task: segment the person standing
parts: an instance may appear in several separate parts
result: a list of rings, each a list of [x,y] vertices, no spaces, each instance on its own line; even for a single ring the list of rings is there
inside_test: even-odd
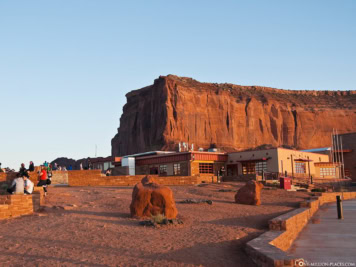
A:
[[[41,166],[41,172],[39,174],[39,181],[37,185],[38,186],[42,186],[44,191],[44,194],[46,197],[47,193],[47,177],[48,179],[47,174],[46,168],[45,166]]]
[[[48,185],[51,184],[52,172],[52,166],[50,163],[49,166],[47,168],[47,180],[48,178],[47,183]]]
[[[92,168],[92,164],[90,158],[88,158],[88,170],[91,170]]]

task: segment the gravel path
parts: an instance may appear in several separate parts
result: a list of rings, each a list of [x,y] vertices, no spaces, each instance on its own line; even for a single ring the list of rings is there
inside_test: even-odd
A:
[[[0,261],[2,266],[171,266],[254,266],[253,262],[249,260],[243,250],[244,244],[267,230],[268,220],[297,207],[298,202],[309,196],[305,192],[287,192],[283,190],[262,190],[262,206],[247,206],[234,203],[234,192],[217,192],[221,189],[237,189],[243,184],[235,183],[224,183],[222,184],[211,184],[200,187],[196,186],[171,186],[176,202],[189,198],[213,200],[213,204],[185,204],[177,203],[178,217],[183,220],[184,226],[177,226],[156,228],[139,226],[138,221],[129,217],[132,187],[50,187],[45,206],[41,212],[18,218],[0,221]]]

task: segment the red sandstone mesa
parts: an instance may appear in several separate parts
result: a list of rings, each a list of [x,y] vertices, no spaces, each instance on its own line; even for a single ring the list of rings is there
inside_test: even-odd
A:
[[[256,205],[260,205],[261,203],[261,189],[263,188],[263,184],[255,181],[250,181],[246,183],[247,184],[238,190],[238,191],[235,195],[235,202],[239,204]]]
[[[155,80],[154,84],[141,89],[132,91],[127,94],[127,102],[124,106],[117,135],[112,140],[112,155],[117,156],[155,150],[177,150],[178,142],[190,142],[197,149],[201,147],[206,149],[213,145],[226,151],[247,149],[269,144],[275,147],[283,145],[300,149],[305,149],[330,146],[330,136],[334,127],[341,133],[356,132],[356,91],[324,91],[286,90],[255,86],[242,86],[230,84],[201,83],[193,79],[169,75],[162,76]]]
[[[130,206],[131,216],[134,217],[148,217],[159,214],[163,214],[169,219],[175,219],[178,213],[175,205],[175,201],[171,189],[165,186],[158,185],[152,177],[147,176],[142,179],[140,183],[136,184],[133,190],[132,197],[132,201]]]

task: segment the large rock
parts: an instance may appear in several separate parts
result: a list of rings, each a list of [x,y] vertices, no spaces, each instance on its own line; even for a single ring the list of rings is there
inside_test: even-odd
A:
[[[133,190],[132,197],[132,201],[130,207],[131,217],[151,217],[152,215],[163,214],[169,219],[175,219],[178,213],[175,205],[175,201],[171,189],[165,186],[158,185],[152,177],[148,176],[142,179],[140,183],[136,184]]]
[[[208,148],[213,145],[227,151],[248,149],[268,144],[274,147],[282,146],[305,149],[330,146],[332,129],[338,129],[340,133],[356,132],[356,91],[308,91],[284,90],[265,87],[251,86],[243,86],[228,84],[201,83],[192,79],[170,75],[162,76],[155,80],[154,84],[127,94],[127,102],[124,106],[117,135],[112,140],[112,156],[118,156],[153,150],[176,150],[179,142],[185,142],[194,143],[195,148]]]
[[[235,195],[235,202],[239,204],[256,205],[260,205],[261,203],[261,199],[260,194],[261,196],[261,189],[263,188],[263,184],[255,181],[250,181],[246,183],[246,185],[239,189],[237,193]]]

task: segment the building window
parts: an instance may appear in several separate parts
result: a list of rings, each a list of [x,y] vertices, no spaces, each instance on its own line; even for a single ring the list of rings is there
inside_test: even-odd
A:
[[[158,168],[156,167],[151,167],[150,170],[150,174],[154,174],[152,175],[158,174]]]
[[[179,164],[174,164],[173,167],[173,174],[176,175],[180,175],[181,173],[180,168],[180,164],[178,163]]]
[[[213,174],[213,163],[199,163],[199,173],[206,173]]]
[[[336,174],[335,168],[332,168],[328,167],[326,168],[320,168],[320,176],[335,176]]]
[[[303,162],[295,162],[295,169],[296,173],[306,173],[306,164]]]
[[[167,165],[160,165],[160,175],[167,175]]]
[[[242,162],[242,168],[243,174],[262,174],[262,171],[267,171],[267,162],[265,161],[250,161],[248,162]]]

